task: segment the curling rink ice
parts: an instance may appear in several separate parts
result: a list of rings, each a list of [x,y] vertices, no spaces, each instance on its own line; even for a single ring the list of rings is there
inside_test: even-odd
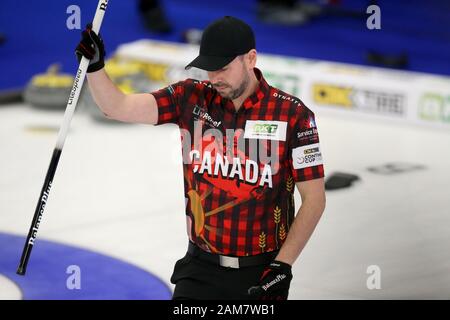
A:
[[[83,106],[74,115],[32,255],[27,275],[21,278],[14,275],[35,208],[63,116],[62,112],[45,111],[25,105],[0,106],[0,233],[21,238],[17,249],[7,251],[14,266],[0,272],[0,299],[20,299],[28,296],[18,289],[27,287],[29,298],[39,299],[38,285],[26,284],[29,279],[49,272],[45,258],[66,259],[73,257],[72,264],[78,265],[77,257],[65,250],[53,251],[51,258],[42,256],[46,242],[89,251],[128,264],[158,279],[169,293],[158,297],[166,299],[173,288],[169,281],[175,262],[185,254],[187,246],[180,141],[177,127],[173,125],[158,126],[104,123],[94,120]],[[339,171],[356,174],[361,178],[351,188],[327,192],[327,206],[319,225],[293,268],[294,277],[289,299],[450,299],[450,131],[358,119],[316,112],[326,175]],[[382,166],[388,163],[418,164],[424,168],[395,174],[372,173],[368,168]],[[82,281],[108,273],[109,261],[100,268],[81,269],[81,287],[76,298],[84,299],[83,291],[91,288]],[[127,275],[116,274],[110,284],[125,290],[130,280]],[[50,282],[50,286],[66,286],[65,279],[69,276],[65,267],[50,271],[59,275],[63,284]],[[380,288],[368,289],[373,268],[378,270]],[[98,299],[109,290],[106,282],[97,296],[87,296]],[[144,286],[129,297],[142,298],[139,292],[153,290]],[[0,245],[5,251],[11,242],[3,240]],[[300,197],[296,190],[296,211],[300,205]]]

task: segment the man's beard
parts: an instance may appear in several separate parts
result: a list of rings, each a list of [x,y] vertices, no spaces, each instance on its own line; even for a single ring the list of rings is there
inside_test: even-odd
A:
[[[244,92],[247,88],[250,80],[248,74],[244,77],[244,78],[240,85],[235,89],[233,89],[227,94],[221,94],[222,97],[232,100],[239,98]]]

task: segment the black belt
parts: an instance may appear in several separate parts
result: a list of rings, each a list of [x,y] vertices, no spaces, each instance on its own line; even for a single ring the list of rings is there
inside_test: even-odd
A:
[[[235,256],[226,256],[207,252],[201,249],[196,245],[189,240],[188,253],[191,255],[201,260],[209,262],[224,267],[234,268],[238,268],[254,266],[259,265],[268,264],[275,259],[276,255],[278,254],[278,250],[251,256],[233,257]]]

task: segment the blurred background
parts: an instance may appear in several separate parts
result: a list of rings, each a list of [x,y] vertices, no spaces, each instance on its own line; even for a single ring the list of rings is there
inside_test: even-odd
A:
[[[450,24],[449,20],[450,2],[443,0],[422,1],[418,0],[372,1],[357,0],[301,1],[305,4],[318,4],[304,9],[299,8],[286,10],[291,13],[289,17],[279,8],[279,16],[272,12],[285,1],[273,1],[273,7],[264,4],[271,1],[239,1],[231,0],[226,2],[166,0],[150,1],[156,3],[164,21],[158,21],[139,6],[140,1],[110,1],[107,19],[101,30],[108,54],[112,54],[120,44],[146,38],[180,42],[187,37],[183,35],[190,29],[202,29],[211,21],[224,15],[233,15],[246,21],[254,28],[257,38],[257,48],[260,52],[365,65],[370,63],[370,52],[393,56],[407,55],[407,70],[449,75],[450,71],[449,55],[450,51]],[[0,31],[4,39],[1,45],[1,72],[0,89],[24,86],[31,76],[44,70],[52,63],[61,62],[63,69],[73,73],[76,67],[72,52],[80,38],[80,30],[69,30],[65,24],[70,15],[65,12],[70,5],[78,5],[81,10],[81,27],[91,21],[96,7],[96,1],[69,1],[21,2],[5,0],[1,3],[0,18]],[[378,3],[381,9],[381,30],[370,30],[366,29],[367,7],[373,3]],[[272,17],[265,12],[267,7],[272,13]]]
[[[295,266],[291,299],[450,299],[450,293],[450,98],[450,0],[393,0],[389,1],[347,0],[286,1],[256,0],[201,1],[197,0],[122,1],[110,0],[100,32],[106,47],[108,73],[124,92],[147,92],[189,77],[200,78],[206,76],[197,70],[186,72],[183,68],[197,53],[202,29],[212,21],[225,15],[231,15],[247,21],[255,30],[258,63],[269,83],[299,97],[315,112],[324,155],[327,184],[327,209],[316,231]],[[20,2],[1,0],[0,9],[0,299],[169,299],[173,288],[169,280],[175,262],[184,255],[187,245],[179,135],[176,126],[126,125],[104,119],[85,87],[70,129],[26,278],[14,274],[57,136],[77,66],[74,50],[85,25],[92,20],[98,2],[58,0]],[[70,287],[75,268],[69,266],[78,266],[81,271],[81,288]],[[296,193],[296,209],[302,203]],[[80,19],[74,18],[79,7]]]

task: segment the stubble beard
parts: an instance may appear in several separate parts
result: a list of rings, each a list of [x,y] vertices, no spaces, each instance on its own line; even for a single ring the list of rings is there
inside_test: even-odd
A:
[[[239,86],[235,89],[233,89],[227,94],[222,94],[223,97],[228,99],[233,100],[238,98],[244,93],[247,88],[249,84],[250,80],[248,73],[247,72],[243,80]]]

